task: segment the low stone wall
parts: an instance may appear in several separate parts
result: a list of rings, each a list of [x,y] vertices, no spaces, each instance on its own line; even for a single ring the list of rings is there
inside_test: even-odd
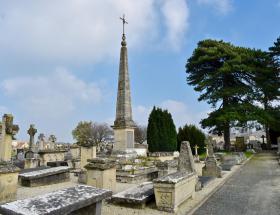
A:
[[[53,168],[49,168],[41,170],[30,172],[19,174],[19,182],[20,180],[22,186],[26,186],[31,187],[40,186],[58,183],[59,183],[71,180],[70,179],[69,167],[55,167]]]

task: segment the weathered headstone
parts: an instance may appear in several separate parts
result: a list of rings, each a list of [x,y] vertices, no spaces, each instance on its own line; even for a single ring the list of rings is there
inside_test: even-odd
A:
[[[34,137],[37,132],[37,128],[36,130],[35,125],[31,124],[30,127],[27,132],[28,133],[30,137],[29,144],[29,149],[25,154],[25,169],[31,168],[35,168],[39,166],[39,161],[38,156],[35,151],[34,144]]]
[[[5,161],[10,161],[11,159],[12,145],[12,141],[14,137],[14,135],[18,133],[19,129],[18,125],[14,125],[13,122],[13,116],[10,114],[4,114],[3,118],[2,119],[2,123],[0,124],[1,128],[1,132],[0,151],[0,160]]]
[[[245,139],[244,137],[236,137],[235,147],[236,151],[245,151],[246,150]]]
[[[92,186],[100,188],[112,190],[114,192],[116,188],[116,164],[115,160],[111,159],[103,158],[97,158],[89,160],[89,163],[84,167],[87,171],[86,176],[86,184]]]
[[[18,132],[19,128],[18,126],[13,124],[13,116],[10,114],[4,114],[3,118],[2,119],[2,123],[0,123],[1,130],[0,153],[0,204],[3,203],[14,200],[16,197],[18,178],[18,174],[19,170],[15,165],[11,163],[11,159],[12,141],[14,137],[14,135]]]
[[[217,177],[221,177],[221,168],[222,167],[218,166],[217,161],[215,157],[213,147],[212,142],[213,141],[209,138],[205,140],[208,148],[208,155],[205,160],[205,165],[202,170],[202,176],[208,176]]]
[[[31,124],[30,127],[27,132],[28,133],[30,137],[29,144],[29,150],[26,152],[25,157],[25,158],[30,159],[34,158],[34,137],[37,132],[37,128],[36,130],[35,125]]]
[[[190,172],[195,172],[194,160],[193,157],[190,145],[188,141],[183,141],[181,144],[179,159],[178,166],[178,171],[192,173]]]

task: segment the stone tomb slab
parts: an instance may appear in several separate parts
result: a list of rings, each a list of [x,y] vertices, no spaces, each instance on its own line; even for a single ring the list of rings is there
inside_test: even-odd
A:
[[[234,165],[235,164],[229,163],[224,163],[220,165],[222,166],[221,167],[223,171],[231,171],[231,170]]]
[[[22,186],[26,186],[30,187],[41,186],[68,181],[70,180],[70,178],[69,167],[66,167],[62,166],[60,167],[48,168],[46,169],[30,172],[19,174],[19,179],[21,183]]]
[[[147,203],[155,198],[154,193],[153,183],[151,182],[145,182],[141,184],[116,194],[112,196],[111,202],[116,204],[120,204],[125,206],[134,207],[144,208],[146,204]]]
[[[108,190],[100,189],[94,187],[83,185],[77,185],[77,186],[53,192],[27,199],[15,201],[10,203],[5,204],[0,206],[0,214],[23,215],[60,215],[64,214],[79,215],[87,215],[85,214],[100,215],[101,213],[101,208],[102,200],[111,196],[112,192]]]
[[[189,174],[181,172],[176,172],[154,180],[154,189],[156,201],[156,204],[159,210],[163,210],[169,212],[176,212],[178,208],[178,206],[189,198],[192,198],[195,194],[195,188],[197,181],[197,175],[194,173],[189,173]]]
[[[206,176],[198,176],[198,180],[200,181],[202,188],[205,187],[211,183],[215,178],[216,177]]]

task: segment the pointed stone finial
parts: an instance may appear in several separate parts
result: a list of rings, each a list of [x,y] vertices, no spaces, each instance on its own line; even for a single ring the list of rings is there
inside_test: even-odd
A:
[[[195,172],[194,160],[193,157],[190,145],[188,141],[183,141],[181,144],[179,159],[178,164],[178,171],[183,172],[189,172],[187,173]]]
[[[134,128],[135,124],[132,118],[131,99],[130,84],[128,66],[128,62],[127,49],[126,45],[124,28],[125,24],[128,24],[126,20],[124,14],[123,17],[119,18],[123,21],[123,28],[122,45],[120,55],[119,75],[118,88],[117,103],[116,114],[116,118],[114,122],[114,126],[112,127],[119,128]]]

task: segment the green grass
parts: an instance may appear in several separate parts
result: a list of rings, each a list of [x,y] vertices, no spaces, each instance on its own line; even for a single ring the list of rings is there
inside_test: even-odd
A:
[[[199,154],[199,159],[202,160],[206,158],[206,152],[205,152],[201,154]]]
[[[252,156],[254,154],[251,152],[245,152],[245,156],[248,158]]]

